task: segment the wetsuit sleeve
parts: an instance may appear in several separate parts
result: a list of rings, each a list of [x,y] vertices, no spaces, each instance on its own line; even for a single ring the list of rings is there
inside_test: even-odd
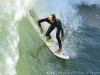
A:
[[[37,22],[39,27],[41,27],[41,22],[47,21],[49,19],[47,18],[43,19],[37,21],[39,22]]]
[[[61,36],[64,37],[64,32],[62,26],[61,27]]]
[[[61,36],[64,37],[64,31],[63,30],[61,21],[59,21],[59,25],[60,23],[59,27],[60,25]]]

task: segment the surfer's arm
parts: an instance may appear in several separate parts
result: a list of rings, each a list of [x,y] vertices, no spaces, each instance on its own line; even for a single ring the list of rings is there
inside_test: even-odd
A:
[[[60,28],[61,35],[60,40],[63,41],[64,41],[64,31],[63,30],[61,21],[59,21],[60,26],[59,24]]]
[[[64,37],[64,32],[62,26],[61,29],[61,37]]]
[[[63,41],[64,41],[64,34],[62,26],[61,29],[61,35],[60,40]]]
[[[40,29],[41,27],[41,22],[47,21],[47,18],[39,20],[38,21],[38,25]]]
[[[47,21],[47,18],[43,19],[42,19],[38,21],[38,25],[41,33],[43,33],[43,30],[41,26],[41,22]]]
[[[64,31],[63,30],[61,21],[57,22],[59,23],[60,33],[61,31],[61,37],[64,37]]]

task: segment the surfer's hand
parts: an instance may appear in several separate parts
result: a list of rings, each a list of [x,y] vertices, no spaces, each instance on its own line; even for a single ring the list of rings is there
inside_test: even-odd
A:
[[[64,37],[60,37],[60,40],[63,41],[64,41]]]
[[[42,27],[40,27],[40,28],[40,32],[42,35],[43,31]]]

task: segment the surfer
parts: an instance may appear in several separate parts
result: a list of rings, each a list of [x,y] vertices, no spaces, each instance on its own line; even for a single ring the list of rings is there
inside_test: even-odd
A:
[[[58,19],[55,18],[57,17],[53,14],[52,13],[49,17],[42,19],[38,21],[38,25],[40,29],[40,32],[43,33],[43,30],[41,26],[41,22],[48,22],[50,25],[46,33],[46,40],[49,41],[47,40],[51,39],[50,33],[54,30],[55,26],[57,29],[56,34],[56,38],[58,42],[59,46],[59,49],[55,52],[60,52],[62,49],[61,41],[65,40],[64,39],[64,34],[63,29],[61,25],[61,21]],[[61,38],[60,35],[60,31],[61,33]]]

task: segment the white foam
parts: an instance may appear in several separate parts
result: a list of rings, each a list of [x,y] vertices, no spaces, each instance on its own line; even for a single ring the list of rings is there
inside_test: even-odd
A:
[[[13,66],[14,63],[11,57],[7,57],[6,61],[6,65],[11,66]]]
[[[19,20],[20,19],[24,16],[26,15],[26,13],[23,8],[21,9],[20,9],[16,12],[15,21]]]
[[[5,67],[1,67],[4,68],[6,68],[5,71],[2,71],[6,73],[1,73],[7,75],[12,75],[16,74],[15,68],[14,70],[13,68],[15,67],[15,63],[12,59],[11,57],[7,56],[6,55],[5,63]]]
[[[13,5],[15,5],[14,1],[8,0],[7,1],[3,0],[4,2],[1,1],[2,6],[1,4],[0,7],[1,7],[0,11],[2,11],[1,14],[3,13],[4,14],[0,16],[1,20],[0,27],[0,32],[2,33],[0,37],[1,41],[0,39],[0,61],[1,59],[0,64],[0,75],[12,75],[16,74],[15,70],[16,72],[15,67],[19,56],[18,53],[17,48],[19,40],[19,38],[17,28],[15,24],[17,23],[14,21],[15,9],[17,8]]]
[[[19,20],[24,16],[26,16],[26,14],[31,8],[31,7],[35,5],[35,0],[17,0],[15,1],[16,5],[16,8],[15,21]]]

